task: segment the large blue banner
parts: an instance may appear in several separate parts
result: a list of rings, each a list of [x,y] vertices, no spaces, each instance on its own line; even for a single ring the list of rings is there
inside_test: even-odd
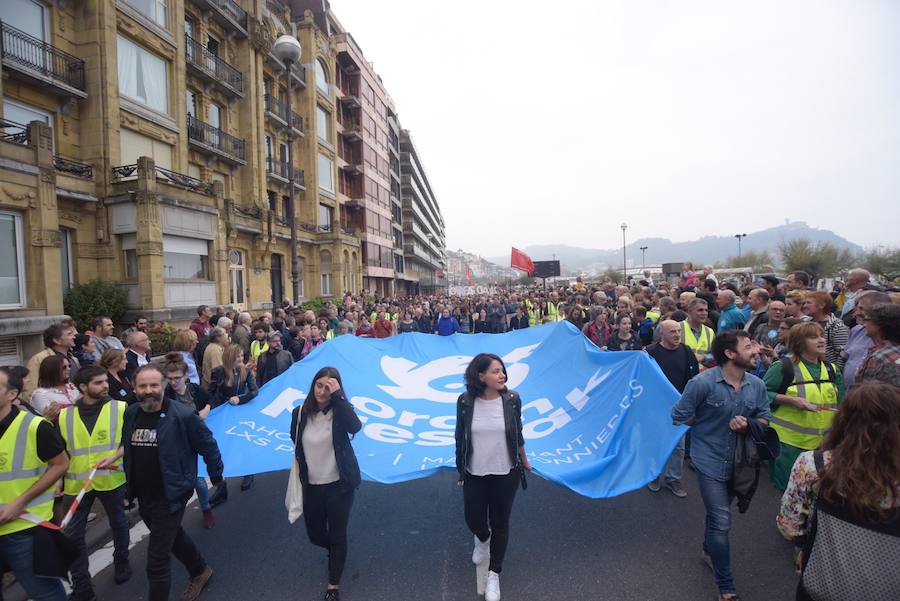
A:
[[[482,334],[444,337],[414,333],[383,339],[364,339],[346,335],[328,342],[261,389],[257,398],[243,406],[225,405],[214,410],[207,419],[222,452],[227,477],[287,469],[294,451],[289,432],[292,409],[303,402],[316,371],[324,366],[335,366],[341,373],[346,394],[364,425],[352,442],[364,479],[385,483],[399,482],[428,476],[440,469],[455,469],[455,402],[464,389],[463,374],[471,358],[479,352],[496,353],[506,362],[509,387],[518,391],[522,398],[525,445],[535,472],[592,499],[616,496],[645,485],[662,471],[667,459],[685,428],[671,425],[670,410],[679,396],[650,357],[641,352],[601,352],[567,321],[498,335]]]

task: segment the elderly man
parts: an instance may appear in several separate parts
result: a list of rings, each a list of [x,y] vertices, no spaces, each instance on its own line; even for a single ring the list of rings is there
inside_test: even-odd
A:
[[[149,337],[146,333],[137,331],[131,334],[127,339],[128,349],[126,352],[126,367],[125,374],[129,381],[133,381],[133,377],[138,368],[149,363],[150,359],[151,342]]]
[[[659,342],[648,347],[646,351],[656,362],[672,385],[679,393],[683,393],[688,381],[699,373],[699,364],[693,351],[681,343],[682,325],[674,320],[665,320],[659,323],[660,338]],[[681,437],[667,463],[663,475],[665,485],[676,497],[683,498],[688,495],[681,483],[685,450],[685,437]],[[648,488],[653,492],[657,492],[661,489],[660,478],[648,484]]]
[[[809,289],[811,282],[811,278],[809,274],[804,271],[793,271],[786,279],[786,285],[788,290],[799,290],[803,291]]]
[[[778,329],[785,316],[785,304],[780,301],[772,300],[768,303],[767,314],[767,320],[765,324],[760,324],[755,331],[754,339],[762,345],[770,348],[774,348],[778,341]]]
[[[227,317],[224,316],[218,319],[216,327],[222,328],[230,338],[233,328],[233,321]]]
[[[717,296],[716,301],[717,305],[721,312],[719,318],[717,328],[717,333],[735,329],[743,329],[745,322],[744,316],[735,304],[736,296],[733,291],[726,289],[720,291]]]
[[[209,334],[209,343],[204,351],[202,362],[201,377],[201,383],[204,389],[208,390],[211,383],[212,375],[213,370],[222,364],[222,359],[224,350],[229,343],[229,339],[225,330],[219,327],[214,327]]]
[[[849,328],[856,324],[853,319],[853,312],[860,294],[864,291],[869,284],[871,275],[866,269],[858,268],[850,271],[847,276],[846,283],[843,293],[844,299],[840,315],[842,319]]]
[[[252,321],[251,315],[247,312],[240,312],[237,317],[237,324],[231,334],[231,341],[243,349],[245,358],[250,358],[250,347],[253,335],[251,327]]]
[[[743,329],[748,332],[751,338],[755,338],[757,330],[768,322],[768,315],[767,313],[769,301],[769,295],[763,288],[755,288],[750,291],[748,295],[748,302],[750,310],[750,316]]]

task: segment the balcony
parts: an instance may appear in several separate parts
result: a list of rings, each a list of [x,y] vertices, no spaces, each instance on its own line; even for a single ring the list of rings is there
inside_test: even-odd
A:
[[[358,91],[348,88],[344,89],[336,88],[336,95],[339,101],[349,108],[354,109],[361,108],[361,102],[359,98]]]
[[[363,140],[362,128],[360,123],[355,121],[349,121],[342,124],[342,128],[341,135],[351,141],[359,141]]]
[[[286,184],[289,182],[288,162],[275,157],[267,156],[266,158],[267,176],[276,181]],[[294,186],[305,191],[305,175],[303,170],[294,169]]]
[[[61,50],[48,43],[43,41],[0,21],[2,57],[3,66],[9,70],[11,74],[30,82],[44,85],[59,96],[83,98],[87,97],[85,82],[85,65],[84,61]]]
[[[188,137],[190,145],[199,151],[209,155],[213,155],[225,162],[237,165],[245,165],[245,141],[230,135],[215,127],[199,120],[188,113],[187,118]]]
[[[285,103],[271,94],[264,94],[264,104],[265,116],[277,124],[283,127],[287,128],[287,108]],[[291,118],[292,129],[301,136],[303,136],[303,121],[301,116],[295,112],[291,111],[292,120]]]
[[[229,32],[232,32],[243,38],[249,37],[247,32],[248,24],[247,12],[242,9],[235,0],[192,0],[194,4],[204,9],[208,9],[211,17]]]
[[[243,97],[243,76],[241,72],[225,61],[211,52],[190,36],[185,35],[186,45],[185,49],[186,55],[186,63],[189,71],[204,80],[218,85],[228,95],[234,97]]]
[[[57,155],[54,158],[54,167],[56,171],[67,174],[86,179],[93,179],[93,169],[92,165],[71,160]]]
[[[0,134],[0,139],[13,143],[27,146],[30,142],[30,133],[27,125],[4,119],[0,119],[0,130],[2,130],[2,134]]]

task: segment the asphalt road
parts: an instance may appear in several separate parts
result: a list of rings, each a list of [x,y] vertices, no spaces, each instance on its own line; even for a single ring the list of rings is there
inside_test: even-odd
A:
[[[611,500],[590,500],[532,475],[528,491],[519,491],[513,513],[510,545],[500,582],[504,600],[542,600],[689,601],[717,599],[712,574],[699,558],[704,510],[691,471],[686,469],[687,499],[678,499],[664,489],[655,494],[643,489]],[[445,472],[435,477],[396,485],[363,484],[357,493],[350,526],[350,551],[341,597],[349,601],[392,601],[408,599],[443,601],[476,599],[475,572],[470,560],[472,538],[463,522],[461,490],[455,485],[455,474]],[[283,504],[286,472],[258,476],[253,490],[241,494],[238,480],[231,481],[229,502],[216,509],[217,525],[210,532],[202,529],[196,504],[188,509],[184,524],[216,572],[201,600],[320,600],[326,583],[325,552],[309,543],[301,520],[289,526]],[[733,564],[738,589],[745,601],[792,600],[796,580],[792,571],[791,546],[775,531],[774,520],[780,498],[764,479],[748,513],[735,516],[731,535]],[[100,601],[147,600],[145,565],[146,539],[132,550],[133,579],[121,587],[113,584],[111,567],[94,577]],[[178,599],[186,584],[186,572],[174,559],[172,599]]]

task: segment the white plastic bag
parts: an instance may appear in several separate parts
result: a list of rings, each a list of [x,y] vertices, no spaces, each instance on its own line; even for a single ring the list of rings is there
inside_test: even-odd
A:
[[[299,475],[299,468],[297,458],[293,457],[285,499],[285,504],[288,514],[288,519],[290,523],[294,523],[303,513],[303,494],[302,485]]]

